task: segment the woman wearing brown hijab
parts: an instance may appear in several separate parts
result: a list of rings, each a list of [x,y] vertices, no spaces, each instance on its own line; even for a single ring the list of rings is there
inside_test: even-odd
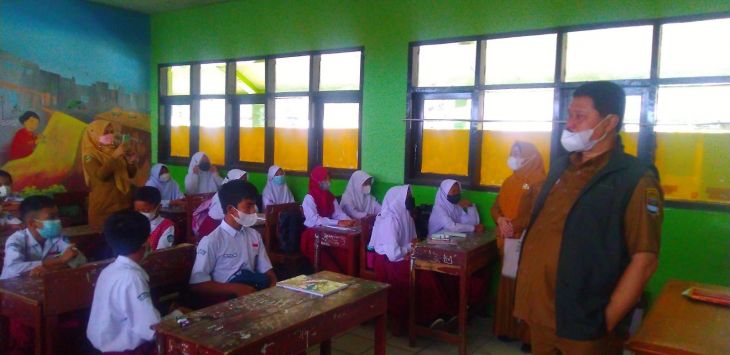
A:
[[[508,164],[514,173],[503,182],[498,196],[491,210],[492,217],[497,224],[497,242],[502,258],[504,255],[504,238],[520,238],[529,221],[532,206],[546,177],[542,158],[534,145],[526,142],[517,141],[512,146]],[[524,343],[523,350],[528,350],[530,339],[529,330],[524,322],[519,322],[513,315],[515,288],[515,279],[504,276],[501,276],[499,284],[494,324],[494,334],[503,340],[518,339]]]
[[[89,197],[88,221],[91,228],[100,229],[108,216],[115,212],[129,208],[131,204],[131,180],[136,174],[136,156],[126,157],[125,152],[125,143],[117,144],[115,140],[115,128],[110,121],[96,120],[88,125],[82,137],[82,149],[83,169],[85,181],[90,190]]]

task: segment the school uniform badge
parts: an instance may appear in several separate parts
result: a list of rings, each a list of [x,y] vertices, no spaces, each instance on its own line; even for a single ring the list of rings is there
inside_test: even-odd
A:
[[[646,207],[648,212],[653,215],[659,215],[659,207],[660,199],[658,190],[655,188],[646,188]]]

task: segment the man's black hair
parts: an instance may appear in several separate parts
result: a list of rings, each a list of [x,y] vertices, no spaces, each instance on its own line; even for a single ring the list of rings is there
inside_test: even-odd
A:
[[[219,198],[224,214],[226,211],[228,206],[237,206],[242,200],[247,199],[257,202],[258,192],[255,186],[251,183],[247,181],[237,180],[232,180],[222,185],[222,186],[218,193]]]
[[[106,242],[112,249],[115,255],[122,255],[126,256],[138,252],[147,240],[150,234],[150,224],[148,219],[143,215],[137,212],[129,210],[113,213],[105,222],[103,232]]]
[[[134,196],[133,201],[142,201],[150,204],[156,206],[161,203],[161,194],[159,190],[155,187],[151,186],[143,186],[145,187],[138,188]]]
[[[20,212],[21,218],[24,222],[28,214],[32,213],[37,212],[45,208],[51,208],[56,207],[55,201],[51,198],[47,196],[43,195],[34,195],[26,198],[21,202],[20,207]]]
[[[621,130],[623,123],[626,97],[623,88],[616,84],[608,81],[597,81],[584,84],[578,87],[573,94],[573,97],[591,97],[594,107],[603,118],[610,114],[614,114],[618,116],[618,121],[616,129],[617,132]]]
[[[32,111],[26,111],[26,112],[22,114],[19,118],[19,122],[22,124],[29,119],[34,117],[39,120],[40,120],[40,118],[38,114]]]
[[[12,177],[10,173],[4,170],[0,170],[0,177],[4,177],[8,179],[8,180],[12,185]]]

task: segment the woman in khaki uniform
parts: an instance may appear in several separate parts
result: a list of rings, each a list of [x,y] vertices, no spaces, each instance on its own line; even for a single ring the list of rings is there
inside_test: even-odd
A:
[[[95,120],[88,125],[82,137],[82,148],[83,170],[86,183],[90,190],[88,215],[89,225],[93,228],[100,229],[108,216],[115,212],[129,208],[131,204],[131,180],[136,174],[136,156],[126,157],[125,152],[125,143],[117,144],[114,139],[117,132],[111,122],[100,120]]]

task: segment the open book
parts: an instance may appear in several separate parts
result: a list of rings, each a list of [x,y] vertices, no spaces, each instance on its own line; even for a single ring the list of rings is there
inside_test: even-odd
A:
[[[349,285],[346,284],[324,279],[320,279],[305,275],[301,275],[290,279],[278,282],[277,286],[322,297],[329,295],[345,288]]]

